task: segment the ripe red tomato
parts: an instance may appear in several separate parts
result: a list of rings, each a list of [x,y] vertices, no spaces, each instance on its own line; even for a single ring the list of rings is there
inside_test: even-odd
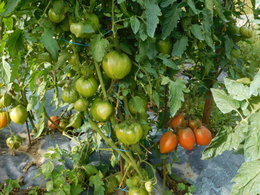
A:
[[[212,135],[209,129],[204,126],[199,127],[201,128],[197,128],[193,130],[194,132],[194,136],[195,134],[196,141],[198,145],[207,145],[211,142],[212,138]]]
[[[60,120],[58,116],[51,116],[50,119],[54,122],[56,122],[54,123],[58,126],[60,122]],[[54,130],[58,128],[50,121],[48,121],[48,126],[49,128]]]
[[[0,129],[5,127],[10,123],[10,119],[9,114],[8,112],[0,112]]]
[[[196,142],[194,133],[193,132],[190,128],[186,127],[188,128],[183,128],[179,129],[178,134],[178,138],[180,145],[184,148],[188,150],[192,150],[193,149]]]
[[[176,148],[178,144],[178,140],[177,136],[170,131],[169,131],[165,133],[164,133],[161,138],[160,141],[160,153],[164,154],[167,153],[171,152]]]
[[[185,122],[184,115],[185,114],[177,114],[179,115],[175,115],[173,119],[171,121],[171,126],[173,129],[183,126],[184,120]]]

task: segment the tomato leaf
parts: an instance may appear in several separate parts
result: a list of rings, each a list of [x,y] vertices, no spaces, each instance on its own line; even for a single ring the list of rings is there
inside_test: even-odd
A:
[[[163,0],[160,5],[160,6],[164,8],[169,6],[170,5],[171,5],[178,0]]]
[[[23,50],[23,34],[21,30],[19,29],[15,31],[9,36],[7,43],[8,49],[8,50],[10,54],[10,55],[12,58],[16,58],[17,54],[20,50],[21,53]]]
[[[130,21],[131,27],[135,35],[137,33],[140,27],[140,23],[139,19],[135,16],[132,16],[130,19]]]
[[[197,10],[193,0],[187,0],[187,3],[192,10],[195,14],[198,14],[198,10]]]
[[[202,27],[200,25],[196,24],[195,24],[193,25],[192,25],[190,29],[193,35],[199,40],[204,40],[204,36],[202,31]]]
[[[170,80],[168,77],[163,77],[162,81],[162,85],[164,85],[168,84],[169,86],[169,99],[170,115],[173,116],[174,116],[181,107],[182,102],[184,102],[184,91],[185,93],[189,92],[188,88],[186,86],[187,81],[179,78],[175,79],[177,80],[175,81]]]
[[[0,15],[2,16],[6,16],[13,12],[20,2],[22,0],[10,0],[12,1],[7,1],[7,3],[5,7],[5,11]]]
[[[236,110],[240,105],[238,101],[233,99],[232,97],[227,94],[222,90],[218,89],[211,89],[212,94],[215,102],[217,106],[223,114],[224,113],[228,113],[232,111],[232,110]]]
[[[102,174],[99,170],[99,174],[97,174],[93,176],[92,175],[89,179],[89,182],[90,186],[94,187],[94,195],[104,195],[105,188],[104,187],[104,183],[101,176]]]
[[[230,95],[231,95],[233,99],[238,100],[240,101],[245,100],[250,98],[250,94],[249,87],[246,86],[239,82],[226,78],[224,78],[224,82],[227,90]]]
[[[145,8],[145,13],[147,22],[146,27],[147,31],[147,35],[151,37],[154,37],[154,34],[157,27],[158,22],[159,24],[159,18],[157,17],[162,15],[159,5],[154,2],[156,1],[150,0],[146,0]]]
[[[58,57],[58,50],[60,49],[56,39],[52,38],[54,37],[54,33],[51,29],[47,28],[44,28],[44,31],[42,36],[41,37],[41,41],[44,46],[47,50],[48,51],[49,51],[53,59],[56,61]]]
[[[101,62],[105,54],[109,47],[109,42],[108,40],[101,37],[101,35],[97,35],[91,39],[91,43],[90,50],[91,48],[91,53],[93,57],[96,62]]]
[[[71,195],[78,195],[85,190],[78,184],[73,183],[71,186],[71,187],[70,191]]]
[[[244,149],[245,160],[247,161],[251,161],[255,160],[260,159],[260,120],[260,112],[258,112],[254,114],[249,118],[250,123],[248,133],[247,131],[247,136],[245,140]]]
[[[45,177],[46,178],[47,178],[51,175],[53,170],[54,170],[54,165],[52,161],[48,161],[47,163],[42,164],[41,169],[42,173]]]
[[[250,90],[250,94],[255,96],[260,95],[260,69],[257,74],[255,76],[252,82],[251,81]]]
[[[179,19],[180,19],[181,13],[181,9],[177,7],[177,4],[173,4],[170,9],[164,14],[164,19],[162,29],[162,39],[166,39],[176,27]]]
[[[205,33],[205,40],[208,45],[209,46],[211,47],[214,52],[215,50],[214,43],[212,39],[212,33],[211,29],[213,24],[213,12],[210,11],[212,10],[204,9],[203,12],[203,21],[202,25]]]
[[[233,129],[230,127],[224,127],[222,130],[221,128],[215,138],[214,137],[210,144],[204,151],[202,155],[202,160],[206,160],[217,156],[221,154],[225,151],[229,150],[230,151],[234,149],[236,150],[239,148],[239,144],[243,141],[243,136],[242,131],[248,128],[247,124],[239,124],[238,126]]]
[[[214,7],[216,11],[216,12],[219,16],[224,22],[228,22],[227,18],[226,20],[224,13],[223,12],[222,4],[221,6],[222,1],[218,0],[214,0]]]
[[[241,167],[240,167],[236,176],[232,181],[235,182],[235,183],[232,188],[231,195],[242,195],[249,194],[251,195],[260,193],[260,160],[254,160],[256,161],[252,161],[243,163]]]
[[[181,56],[186,49],[188,45],[188,38],[186,36],[182,36],[181,38],[177,40],[175,44],[173,46],[172,55],[175,56]]]

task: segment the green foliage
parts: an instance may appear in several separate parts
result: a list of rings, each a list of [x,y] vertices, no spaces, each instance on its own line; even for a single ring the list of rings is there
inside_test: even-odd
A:
[[[259,98],[260,95],[259,91],[260,85],[259,77],[260,73],[259,70],[252,82],[247,85],[240,83],[237,81],[229,79],[224,79],[225,86],[229,94],[228,94],[222,89],[211,89],[213,94],[214,99],[218,107],[224,114],[235,110],[240,117],[240,120],[234,128],[230,127],[221,128],[218,133],[204,152],[202,158],[207,159],[214,157],[221,154],[226,150],[235,151],[239,150],[243,152],[245,157],[246,162],[242,165],[234,179],[236,183],[233,187],[232,192],[234,194],[256,194],[260,192],[258,185],[259,181],[258,172],[255,172],[256,168],[254,165],[257,164],[260,158],[260,135],[258,131],[260,127],[259,116],[260,118],[260,112],[259,99],[255,102],[255,98]]]

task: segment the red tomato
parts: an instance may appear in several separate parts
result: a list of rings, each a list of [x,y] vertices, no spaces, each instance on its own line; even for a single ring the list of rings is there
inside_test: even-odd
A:
[[[184,115],[182,114],[177,114],[179,115],[175,115],[173,119],[171,121],[171,126],[173,129],[183,126],[184,120],[185,122]]]
[[[212,138],[212,135],[209,129],[204,126],[202,126],[199,128],[194,129],[194,133],[196,140],[197,144],[200,145],[207,145],[211,142]]]
[[[182,128],[178,130],[178,136],[180,145],[184,148],[188,150],[193,150],[194,146],[196,142],[194,132],[193,134],[192,128],[191,130],[188,126],[187,128]]]
[[[56,122],[54,123],[58,126],[60,122],[60,120],[58,116],[51,116],[50,119],[54,122]],[[54,130],[58,128],[50,121],[48,121],[48,127]]]
[[[178,140],[177,136],[170,131],[169,131],[165,133],[164,133],[161,138],[160,141],[160,153],[164,154],[167,153],[171,152],[176,148],[178,144]]]

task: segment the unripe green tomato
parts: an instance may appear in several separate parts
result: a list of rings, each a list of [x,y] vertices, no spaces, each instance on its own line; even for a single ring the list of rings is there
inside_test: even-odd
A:
[[[84,97],[89,97],[93,96],[96,92],[98,87],[98,84],[95,78],[92,77],[85,80],[82,76],[81,78],[78,79],[75,84],[75,87],[78,93]]]
[[[113,112],[113,108],[111,104],[109,102],[100,100],[101,99],[96,99],[98,100],[94,101],[92,105],[90,110],[91,112],[91,114],[95,120],[100,121],[104,121],[108,120],[111,115]]]
[[[67,120],[62,119],[61,121],[60,119],[59,126],[62,128],[60,129],[65,129],[66,128],[68,124]]]
[[[147,191],[143,188],[133,187],[135,188],[130,188],[128,195],[149,195]]]
[[[130,121],[125,121],[123,122],[115,125],[114,129],[116,133],[116,135],[119,141],[126,145],[130,145],[138,143],[143,136],[143,129],[141,125],[139,123]]]
[[[56,14],[54,10],[51,8],[50,10],[49,8],[48,15],[48,16],[51,22],[58,23],[59,23],[64,20],[65,16],[65,14]]]
[[[23,142],[21,137],[17,135],[16,136],[12,136],[6,139],[6,145],[7,145],[9,149],[14,150],[12,149],[17,149],[21,146],[22,142]]]
[[[79,112],[82,112],[87,111],[88,107],[88,101],[86,99],[82,98],[78,99],[74,104],[74,109]]]
[[[123,53],[119,53],[116,51],[112,51],[108,53],[107,53],[104,58],[102,62],[102,67],[107,76],[112,79],[122,79],[131,72],[132,65],[130,58],[127,55]]]
[[[85,36],[84,29],[84,24],[79,22],[80,23],[71,23],[70,25],[70,29],[71,33],[73,33],[76,37],[81,38],[85,38],[86,34]]]
[[[72,88],[65,88],[62,90],[62,94],[61,96],[63,101],[67,103],[73,103],[78,99],[78,95],[76,91]]]
[[[76,115],[72,115],[70,119],[70,126],[71,126],[76,129],[81,127],[82,123],[83,122],[80,114],[74,114]]]
[[[245,38],[251,38],[253,33],[251,29],[248,28],[243,26],[242,28],[241,26],[239,30],[241,35]]]
[[[115,176],[109,176],[106,181],[105,186],[106,184],[106,191],[104,192],[108,193],[111,193],[115,191],[119,184]]]
[[[98,16],[92,13],[88,13],[84,16],[86,16],[87,22],[87,23],[91,25],[95,32],[97,32],[100,27],[100,24]]]
[[[12,109],[11,110],[9,116],[10,114],[10,118],[13,122],[21,125],[24,124],[28,116],[28,113],[25,107],[21,105],[19,105],[17,106]]]
[[[170,54],[172,49],[172,42],[169,40],[158,40],[157,43],[157,48],[160,53],[166,54]]]

